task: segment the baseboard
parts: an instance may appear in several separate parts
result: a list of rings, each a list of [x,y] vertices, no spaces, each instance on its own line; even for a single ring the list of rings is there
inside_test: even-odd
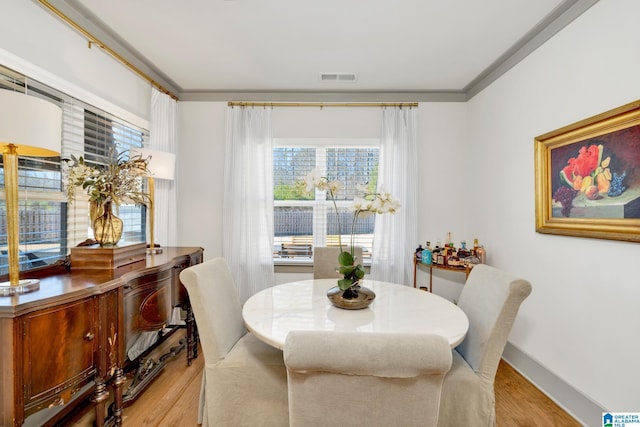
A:
[[[507,342],[503,354],[503,359],[513,367],[563,409],[578,421],[585,426],[594,427],[602,427],[602,413],[606,411],[602,407],[580,392],[530,357],[511,344]]]

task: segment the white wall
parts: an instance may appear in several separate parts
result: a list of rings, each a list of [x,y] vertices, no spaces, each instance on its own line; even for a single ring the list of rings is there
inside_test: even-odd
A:
[[[32,1],[24,0],[2,0],[2,10],[10,15],[3,17],[0,27],[0,64],[33,77],[37,74],[37,79],[81,100],[108,111],[139,126],[148,127],[151,90],[150,84],[122,65],[97,47],[88,48],[86,39]]]
[[[179,145],[176,160],[177,166],[178,246],[203,246],[205,259],[210,259],[222,255],[222,209],[224,186],[224,164],[226,113],[226,103],[212,102],[178,102],[178,113]]]
[[[603,407],[611,411],[638,411],[640,407],[640,370],[637,359],[640,349],[637,330],[640,326],[640,289],[636,275],[640,246],[635,243],[536,234],[534,208],[534,137],[640,98],[640,28],[636,21],[640,13],[640,2],[633,0],[605,0],[598,3],[548,42],[468,103],[469,113],[466,165],[473,186],[466,193],[474,212],[469,218],[469,228],[476,230],[487,244],[490,263],[532,281],[533,293],[523,304],[510,337],[511,343]],[[591,425],[601,425],[599,420],[584,420]]]
[[[483,241],[483,236],[479,235],[477,230],[469,227],[469,218],[476,213],[467,207],[466,197],[470,189],[467,177],[468,172],[463,163],[466,153],[467,139],[466,135],[467,109],[466,103],[421,103],[419,108],[418,123],[418,168],[420,175],[418,210],[418,234],[415,244],[425,245],[428,240],[434,247],[439,239],[444,243],[449,232],[457,246],[462,239],[471,245],[475,237]],[[453,301],[457,300],[465,279],[464,274],[433,270],[433,292]],[[429,286],[429,275],[423,270],[418,269],[417,286]]]

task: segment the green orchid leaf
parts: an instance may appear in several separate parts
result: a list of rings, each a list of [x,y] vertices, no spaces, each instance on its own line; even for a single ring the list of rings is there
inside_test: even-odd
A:
[[[355,266],[349,265],[351,266],[341,266],[338,271],[341,275],[346,275],[344,276],[350,275],[352,274],[355,269],[356,271],[356,266]]]
[[[341,252],[338,258],[339,264],[342,266],[352,266],[354,262],[353,256],[348,252],[342,251],[344,252]]]
[[[346,278],[338,280],[338,285],[341,290],[345,290],[349,288],[353,285],[354,281],[353,280],[348,278]]]

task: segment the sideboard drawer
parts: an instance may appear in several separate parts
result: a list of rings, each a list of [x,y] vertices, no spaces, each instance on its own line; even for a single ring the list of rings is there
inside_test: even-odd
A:
[[[95,372],[96,314],[94,297],[24,316],[22,320],[23,334],[23,352],[24,362],[23,366],[25,415],[43,408],[52,405],[61,405],[69,401],[72,395],[84,385],[93,380]]]
[[[161,271],[155,271],[137,278],[126,283],[124,295],[125,337],[128,338],[132,333],[146,331],[157,331],[168,323],[171,317],[172,301],[172,286],[173,282],[172,269],[168,269]]]

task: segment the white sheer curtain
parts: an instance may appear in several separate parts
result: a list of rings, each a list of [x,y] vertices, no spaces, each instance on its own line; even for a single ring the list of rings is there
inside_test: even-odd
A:
[[[396,214],[388,214],[376,215],[371,272],[372,279],[408,285],[412,282],[413,261],[412,257],[417,236],[417,163],[416,128],[416,110],[406,108],[382,108],[381,113],[381,137],[380,164],[378,181],[379,185],[389,191],[393,197],[400,200],[401,207]]]
[[[254,293],[274,285],[275,276],[272,256],[273,234],[273,151],[271,117],[272,110],[268,108],[253,108],[229,107],[227,113],[226,149],[225,154],[223,220],[223,255],[228,261],[238,288],[238,293],[242,304]]]
[[[176,154],[177,148],[177,101],[156,89],[152,87],[150,118],[150,140],[147,148],[168,153]],[[177,242],[177,214],[176,187],[175,180],[157,179],[155,183],[154,207],[155,217],[155,241],[163,246],[175,246]]]

